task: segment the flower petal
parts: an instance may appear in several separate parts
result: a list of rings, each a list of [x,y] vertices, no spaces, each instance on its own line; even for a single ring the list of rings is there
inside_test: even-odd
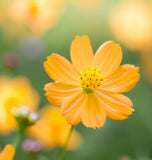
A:
[[[139,81],[140,75],[138,74],[139,68],[134,66],[135,65],[130,65],[128,64],[120,66],[118,70],[113,74],[104,82],[102,87],[99,89],[107,91],[114,93],[119,93],[128,91],[132,89],[137,83]]]
[[[0,160],[13,160],[15,153],[15,148],[11,147],[13,146],[9,144],[8,143],[0,154]]]
[[[52,54],[52,55],[47,57],[47,61],[44,62],[44,68],[47,73],[51,79],[67,84],[77,84],[79,83],[78,76],[78,75],[73,66],[70,62],[63,57],[57,54]]]
[[[105,42],[103,45],[102,44],[99,48],[96,53],[94,57],[93,64],[93,66],[97,66],[101,69],[101,73],[105,78],[109,76],[111,74],[117,69],[118,69],[119,66],[121,62],[122,58],[122,53],[121,48],[119,44],[116,44],[112,41],[107,41],[109,42]]]
[[[95,129],[96,127],[99,128],[103,126],[106,120],[106,114],[105,110],[101,104],[100,102],[100,98],[93,93],[95,92],[88,94],[87,94],[85,98],[85,102],[82,108],[81,113],[81,118],[82,122],[86,127],[93,128]]]
[[[67,121],[72,125],[78,125],[76,124],[80,123],[81,119],[80,114],[81,109],[84,104],[85,97],[85,93],[81,90],[82,91],[78,91],[74,94],[70,96],[66,99],[61,107],[61,112],[62,116],[64,116]]]
[[[132,107],[133,105],[130,99],[127,97],[121,94],[110,94],[102,92],[98,92],[98,90],[96,93],[100,98],[101,103],[104,107],[106,111],[106,115],[111,119],[116,120],[122,120],[128,118],[129,114],[130,116],[134,110]]]
[[[68,85],[57,82],[51,82],[53,83],[49,83],[45,85],[44,89],[46,92],[45,96],[47,97],[48,101],[54,105],[58,106],[62,106],[61,105],[66,98],[71,95],[80,90],[83,90],[80,87],[76,86]]]
[[[71,45],[70,53],[71,55],[71,59],[73,64],[77,70],[79,72],[80,72],[85,68],[86,68],[90,65],[92,65],[93,57],[93,53],[91,45],[89,38],[85,35],[81,37],[77,36],[76,37],[73,41]]]

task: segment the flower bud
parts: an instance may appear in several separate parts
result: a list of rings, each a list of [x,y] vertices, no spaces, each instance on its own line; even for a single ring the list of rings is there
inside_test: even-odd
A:
[[[34,123],[40,119],[40,118],[39,114],[34,112],[30,113],[29,109],[25,106],[21,107],[20,109],[14,108],[12,109],[12,113],[15,117],[18,125],[18,130],[22,133],[24,132],[26,128],[34,124],[36,124]]]
[[[31,122],[35,122],[39,120],[40,118],[39,114],[34,112],[29,115],[29,119]]]
[[[23,141],[22,146],[23,150],[27,152],[37,152],[41,150],[42,148],[42,144],[41,146],[40,142],[29,139],[27,139]]]
[[[13,107],[11,111],[12,113],[15,117],[19,117],[20,115],[20,114],[17,108]]]
[[[20,114],[25,117],[29,115],[29,109],[25,106],[23,107],[21,107],[20,110]]]
[[[19,60],[17,55],[15,54],[6,54],[4,58],[3,57],[3,62],[4,66],[10,69],[14,69],[17,68],[18,64],[19,64]]]

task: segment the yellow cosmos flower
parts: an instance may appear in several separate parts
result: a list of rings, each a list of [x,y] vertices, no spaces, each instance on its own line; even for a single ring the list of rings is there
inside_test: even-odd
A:
[[[6,145],[2,152],[0,154],[0,160],[13,160],[15,153],[15,149],[11,146],[13,145],[8,145],[10,144]]]
[[[61,106],[61,113],[71,125],[76,125],[81,121],[86,127],[97,128],[101,127],[105,124],[106,116],[114,120],[122,120],[127,118],[134,111],[132,108],[133,104],[129,98],[119,93],[124,92],[131,90],[135,86],[138,81],[140,77],[138,73],[139,68],[132,65],[127,64],[120,66],[122,55],[121,49],[119,44],[116,44],[112,41],[105,42],[103,45],[101,45],[94,55],[91,46],[89,38],[86,36],[78,37],[78,35],[72,43],[70,51],[71,55],[72,64],[63,57],[57,54],[53,54],[47,57],[47,61],[44,63],[44,67],[49,77],[56,81],[45,85],[46,96],[49,102],[57,106]]]
[[[131,1],[133,0],[128,0],[121,3],[115,8],[113,10],[110,15],[109,20],[109,24],[114,35],[117,39],[129,48],[133,50],[142,50],[150,46],[151,46],[152,38],[152,3],[147,1],[141,0],[137,0]]]
[[[38,107],[39,101],[39,96],[37,92],[31,87],[29,80],[24,77],[17,77],[13,79],[6,77],[0,77],[0,133],[8,133],[16,126],[15,123],[16,122],[14,117],[11,112],[12,108],[14,107],[19,108],[23,106],[27,106],[31,112],[32,111],[34,110]]]
[[[44,148],[52,148],[58,146],[63,146],[67,137],[71,126],[68,124],[67,123],[65,119],[61,116],[60,109],[52,106],[50,105],[47,106],[43,108],[40,112],[41,117],[39,121],[33,126],[30,127],[28,131],[28,134],[39,141],[40,141]],[[79,133],[74,130],[73,130],[71,135],[68,147],[68,149],[75,149],[80,146],[81,142],[81,137]]]
[[[21,0],[14,0],[10,5],[10,18],[15,22],[20,24],[18,25],[25,27],[26,31],[28,29],[34,33],[39,34],[40,34],[47,30],[55,25],[58,19],[62,6],[62,0]],[[21,14],[18,14],[19,13]]]

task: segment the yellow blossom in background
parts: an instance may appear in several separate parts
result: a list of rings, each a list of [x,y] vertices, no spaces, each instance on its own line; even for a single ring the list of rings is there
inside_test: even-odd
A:
[[[99,128],[103,126],[106,120],[106,116],[114,120],[122,120],[127,118],[134,110],[132,108],[133,104],[129,98],[121,94],[122,92],[126,92],[132,89],[136,85],[139,80],[140,75],[138,73],[139,68],[132,65],[127,64],[120,66],[122,58],[122,53],[120,45],[116,44],[112,41],[108,41],[101,45],[94,55],[90,42],[89,38],[86,36],[81,36],[83,37],[76,36],[71,45],[70,52],[71,59],[72,63],[71,63],[63,57],[57,54],[53,54],[47,57],[47,61],[44,64],[44,68],[50,78],[56,82],[52,82],[45,85],[44,89],[46,92],[46,96],[49,102],[57,106],[61,106],[61,112],[67,121],[72,125],[76,125],[81,122],[87,127],[94,128]]]
[[[15,123],[16,122],[14,117],[11,112],[11,111],[13,107],[20,108],[24,106],[28,107],[30,111],[35,111],[39,104],[39,96],[37,92],[32,88],[30,83],[28,79],[24,77],[18,76],[20,77],[12,78],[4,77],[0,77],[0,133],[4,134],[7,133],[8,133],[16,126]]]
[[[30,33],[41,34],[45,32],[47,30],[52,28],[57,22],[59,18],[60,13],[62,9],[62,0],[12,0],[14,1],[10,2],[9,8],[10,12],[10,19],[19,27],[25,30],[25,31],[29,31]]]
[[[103,0],[67,0],[75,6],[84,10],[96,9],[101,3]]]
[[[29,135],[39,141],[43,146],[45,148],[50,149],[48,148],[53,148],[59,146],[63,146],[67,137],[71,127],[61,115],[60,110],[60,109],[55,107],[51,105],[47,105],[49,106],[45,106],[40,112],[40,119],[34,126],[30,127],[28,131],[27,130],[28,134]],[[81,137],[79,133],[74,130],[73,131],[71,135],[68,147],[68,149],[75,149],[80,146],[81,142]]]
[[[1,0],[0,3],[0,25],[3,24],[7,17],[7,7],[8,3],[7,2],[9,1],[5,0],[7,1]]]
[[[122,42],[125,46],[133,50],[142,50],[150,46],[152,42],[152,3],[144,0],[133,0],[135,1],[129,0],[124,0],[124,1],[114,8],[111,12],[109,18],[109,24],[112,32],[118,41]]]
[[[0,160],[13,160],[15,153],[15,148],[11,147],[13,146],[9,144],[5,146],[5,147],[0,154]]]

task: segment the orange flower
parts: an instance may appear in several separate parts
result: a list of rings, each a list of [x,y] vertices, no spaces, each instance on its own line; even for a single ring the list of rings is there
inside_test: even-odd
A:
[[[15,153],[15,149],[11,146],[13,145],[7,144],[9,145],[6,145],[2,152],[0,154],[0,160],[13,160]]]
[[[138,81],[140,76],[138,73],[139,68],[132,65],[127,64],[120,66],[122,55],[121,49],[119,44],[115,44],[113,41],[109,41],[100,46],[95,55],[93,53],[90,42],[89,38],[86,36],[78,37],[78,35],[72,43],[70,53],[71,51],[71,56],[72,64],[63,57],[57,54],[53,54],[47,57],[47,61],[44,63],[44,67],[49,77],[56,81],[45,85],[46,96],[49,102],[53,104],[61,107],[61,113],[71,125],[76,125],[81,121],[86,127],[95,128],[99,128],[103,126],[106,120],[106,116],[114,120],[122,120],[127,118],[134,110],[132,108],[133,104],[129,98],[119,93],[124,92],[131,90],[135,86]]]
[[[59,108],[54,107],[50,105],[48,105],[42,109],[40,113],[41,117],[39,121],[34,125],[30,127],[28,131],[27,130],[28,134],[29,135],[34,138],[41,142],[41,143],[46,149],[49,148],[53,148],[57,146],[63,146],[68,135],[69,131],[71,127],[61,115],[60,110]],[[74,130],[73,130],[71,135],[68,147],[68,149],[74,149],[78,147],[81,143],[81,137],[79,133]]]
[[[41,34],[43,33],[50,28],[52,28],[56,23],[58,19],[60,12],[62,9],[62,0],[21,0],[14,0],[14,2],[10,3],[9,7],[10,13],[10,19],[14,21],[13,22],[17,23],[17,26],[21,26],[20,27],[25,29],[26,30],[32,31],[32,33]],[[19,13],[21,14],[18,14]]]
[[[14,129],[16,122],[14,117],[11,112],[12,108],[14,107],[19,108],[23,106],[27,106],[28,107],[30,111],[34,111],[38,106],[39,102],[39,96],[37,92],[32,88],[30,83],[29,80],[24,77],[17,77],[13,79],[6,77],[0,77],[0,118],[0,133],[4,133],[2,134],[8,133],[13,129]]]
[[[129,0],[125,0],[121,3],[111,12],[109,22],[111,29],[116,38],[121,42],[127,47],[133,50],[143,50],[148,47],[151,46],[152,38],[152,3],[144,0],[133,0],[135,1]]]

